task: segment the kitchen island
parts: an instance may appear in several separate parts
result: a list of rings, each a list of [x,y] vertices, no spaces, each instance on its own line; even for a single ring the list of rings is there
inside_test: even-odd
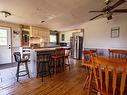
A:
[[[37,61],[38,57],[37,54],[40,53],[48,53],[52,54],[55,50],[57,48],[38,48],[36,49],[32,49],[30,55],[30,64],[31,70],[30,70],[33,75],[36,76],[37,74],[37,72],[38,68],[37,70],[38,66]]]
[[[49,48],[42,48],[32,49],[30,55],[30,64],[31,68],[31,72],[35,77],[37,75],[38,67],[38,60],[37,62],[38,58],[37,54],[39,53],[43,54],[42,53],[46,54],[44,53],[48,54],[47,53],[53,54],[56,49],[59,48],[65,48],[63,49],[67,50],[65,49],[70,47],[53,47]]]

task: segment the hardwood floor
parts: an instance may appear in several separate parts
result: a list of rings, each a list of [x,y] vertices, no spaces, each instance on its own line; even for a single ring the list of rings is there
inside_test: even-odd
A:
[[[44,78],[44,82],[42,82],[41,78],[35,78],[35,76],[32,76],[31,79],[29,79],[26,77],[20,78],[20,82],[16,82],[15,73],[16,69],[15,67],[3,70],[0,71],[0,95],[87,95],[87,89],[83,89],[84,78],[81,76],[80,67],[79,68],[80,61],[72,60],[71,61],[71,68],[70,72],[68,67],[64,72],[58,73],[54,75],[53,74],[51,79],[49,76],[45,77]],[[90,93],[90,95],[96,95],[96,93]],[[4,79],[5,78],[7,79]]]

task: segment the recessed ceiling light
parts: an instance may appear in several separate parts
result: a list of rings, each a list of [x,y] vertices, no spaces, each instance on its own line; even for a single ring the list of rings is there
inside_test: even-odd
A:
[[[44,23],[46,21],[41,21],[41,23]]]

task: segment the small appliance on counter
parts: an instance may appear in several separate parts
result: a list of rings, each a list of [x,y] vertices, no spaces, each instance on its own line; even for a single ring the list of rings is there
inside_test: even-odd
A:
[[[30,57],[31,47],[20,47],[21,57],[21,58],[25,58],[30,60]]]
[[[67,43],[63,42],[58,43],[61,45],[59,46],[67,46]]]

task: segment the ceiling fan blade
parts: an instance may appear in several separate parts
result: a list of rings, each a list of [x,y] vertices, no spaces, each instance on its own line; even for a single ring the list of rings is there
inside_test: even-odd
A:
[[[127,9],[117,9],[112,12],[121,13],[127,13]]]
[[[101,11],[89,11],[89,13],[96,12],[105,12],[103,10]]]
[[[98,17],[103,15],[104,14],[100,14],[90,19],[90,21]]]
[[[125,0],[119,0],[119,1],[115,3],[115,4],[110,7],[110,11],[111,10],[113,9],[126,2]]]

